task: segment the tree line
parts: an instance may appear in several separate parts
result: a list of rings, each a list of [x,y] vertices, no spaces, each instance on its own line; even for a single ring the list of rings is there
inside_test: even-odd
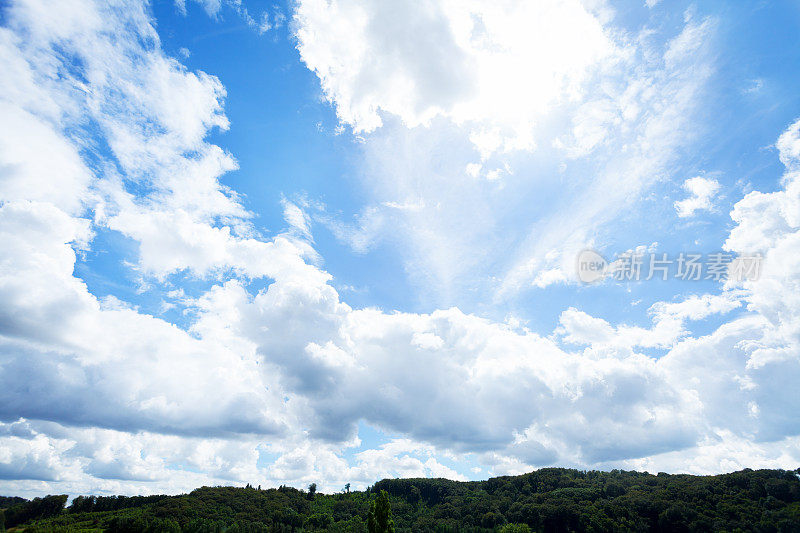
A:
[[[3,498],[5,525],[21,531],[108,531],[114,533],[155,532],[237,533],[242,532],[298,533],[320,531],[354,533],[473,532],[522,533],[526,532],[619,531],[683,532],[717,531],[800,532],[800,471],[770,470],[748,470],[716,476],[667,475],[615,470],[608,472],[548,468],[522,475],[497,477],[485,481],[459,482],[442,479],[385,479],[364,491],[345,490],[334,494],[321,494],[314,483],[306,491],[285,486],[270,488],[205,487],[177,496],[77,496],[68,507],[66,494],[28,500]]]

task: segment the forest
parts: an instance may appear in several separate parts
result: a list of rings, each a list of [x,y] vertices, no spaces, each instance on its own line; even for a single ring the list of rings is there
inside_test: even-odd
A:
[[[713,476],[654,474],[631,471],[586,471],[547,467],[524,475],[496,477],[484,481],[460,482],[443,479],[383,479],[364,491],[350,491],[349,484],[337,493],[321,494],[313,483],[305,490],[282,486],[278,488],[244,487],[203,487],[186,494],[171,496],[79,496],[68,502],[68,495],[53,495],[30,500],[14,497],[0,497],[0,531],[54,532],[103,531],[116,533],[139,532],[200,532],[207,533],[272,532],[296,533],[318,531],[364,533],[382,532],[517,532],[628,531],[676,532],[713,531],[800,532],[800,471],[772,470],[748,470]]]

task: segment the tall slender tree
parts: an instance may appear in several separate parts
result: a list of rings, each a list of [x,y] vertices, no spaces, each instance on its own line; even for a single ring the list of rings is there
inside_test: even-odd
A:
[[[369,533],[394,533],[394,526],[388,493],[382,489],[376,499],[371,502],[368,518],[368,529]]]

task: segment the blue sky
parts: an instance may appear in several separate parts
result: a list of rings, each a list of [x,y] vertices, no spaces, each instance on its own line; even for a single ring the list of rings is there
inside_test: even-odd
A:
[[[177,492],[204,484],[319,485],[325,490],[365,486],[384,476],[426,476],[478,479],[552,465],[710,473],[749,467],[796,468],[800,462],[798,396],[790,392],[800,374],[800,94],[800,7],[795,3],[549,1],[491,6],[480,2],[371,4],[348,0],[284,3],[226,0],[110,4],[75,0],[56,8],[28,0],[1,9],[0,58],[7,72],[0,84],[0,235],[0,491],[7,494]],[[627,251],[676,259],[682,253],[761,257],[759,277],[685,280],[648,280],[581,282],[575,260],[585,249],[597,250],[610,264]]]

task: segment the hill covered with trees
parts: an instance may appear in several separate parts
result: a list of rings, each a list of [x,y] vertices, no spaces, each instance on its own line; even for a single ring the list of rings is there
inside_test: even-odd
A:
[[[652,474],[617,470],[606,472],[548,468],[523,475],[499,477],[477,482],[459,482],[442,479],[384,479],[365,491],[320,494],[312,484],[307,492],[284,486],[276,489],[221,487],[204,487],[179,496],[95,497],[76,497],[67,508],[67,495],[50,496],[29,501],[6,497],[0,498],[8,531],[208,532],[290,532],[313,531],[359,532],[494,531],[509,533],[532,531],[653,531],[657,532],[716,531],[800,532],[800,471],[749,470],[714,476]]]

